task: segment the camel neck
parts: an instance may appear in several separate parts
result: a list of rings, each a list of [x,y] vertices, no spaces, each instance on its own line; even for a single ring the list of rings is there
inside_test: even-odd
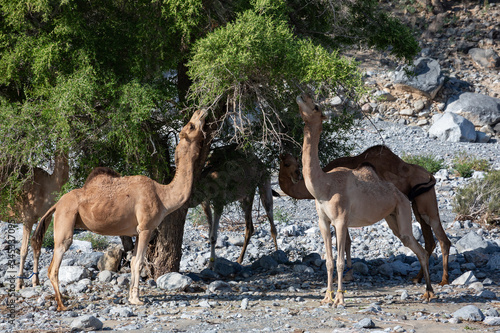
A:
[[[318,153],[318,147],[320,138],[320,134],[322,130],[322,125],[320,122],[319,126],[311,126],[311,124],[306,123],[304,130],[304,137],[302,154],[303,174],[305,185],[307,189],[315,199],[319,199],[319,186],[317,185],[325,184],[323,177],[326,175],[321,168],[320,165]]]
[[[285,193],[291,197],[297,199],[315,199],[307,189],[305,185],[305,181],[301,180],[294,184],[289,177],[284,177],[286,176],[279,174],[279,183],[280,187],[283,191]]]
[[[158,192],[160,199],[167,210],[167,214],[181,207],[190,197],[192,189],[194,176],[194,163],[199,153],[199,148],[197,143],[192,143],[188,145],[187,149],[183,149],[187,142],[181,143],[180,142],[175,152],[176,158],[176,171],[173,179],[168,185],[160,185],[161,190]]]

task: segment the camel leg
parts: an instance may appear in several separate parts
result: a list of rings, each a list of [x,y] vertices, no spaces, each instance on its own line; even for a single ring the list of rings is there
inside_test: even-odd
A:
[[[332,295],[333,293],[333,275],[334,269],[333,264],[333,260],[332,241],[330,229],[330,223],[328,218],[318,211],[319,219],[319,228],[324,242],[326,255],[327,279],[327,291],[322,303],[329,303],[334,302]]]
[[[210,251],[211,255],[210,254],[209,267],[210,269],[213,268],[216,257],[215,252],[215,246],[217,241],[219,222],[222,214],[223,208],[219,208],[214,206],[214,216],[212,216],[212,211],[209,202],[203,202],[201,204],[207,218],[207,222],[209,227]]]
[[[266,180],[264,184],[259,187],[260,198],[265,210],[270,223],[271,234],[273,239],[276,251],[278,250],[277,239],[277,231],[274,223],[273,214],[273,198],[270,180]]]
[[[61,262],[64,254],[68,249],[72,243],[73,239],[73,232],[75,217],[65,218],[64,216],[60,218],[61,223],[58,223],[58,217],[54,216],[54,252],[52,260],[48,270],[48,276],[54,289],[56,301],[58,306],[56,311],[63,311],[67,310],[63,303],[62,296],[59,289],[58,275]]]
[[[22,278],[23,276],[23,272],[28,250],[29,239],[33,223],[30,224],[29,222],[25,222],[24,224],[23,222],[23,231],[21,247],[20,252],[20,263],[17,280],[16,285],[16,290],[19,290],[23,288],[24,282]],[[34,271],[37,271],[37,267],[34,267]],[[35,279],[34,278],[33,283],[35,283]]]
[[[419,213],[420,218],[428,225],[432,228],[440,244],[442,254],[443,268],[443,273],[440,285],[444,285],[449,284],[448,266],[449,254],[449,250],[451,246],[451,243],[442,226],[439,215],[435,190],[432,189],[415,198],[414,204]]]
[[[348,235],[348,231],[347,227],[343,221],[334,229],[336,230],[337,258],[337,265],[338,287],[334,303],[334,306],[340,305],[344,305],[344,299],[343,278],[344,269],[345,267],[344,254],[348,252],[346,245],[346,239]]]
[[[242,209],[245,215],[245,222],[246,226],[245,231],[245,237],[244,244],[237,262],[241,264],[243,260],[249,241],[254,232],[254,228],[252,218],[253,195],[249,195],[240,201]]]
[[[153,230],[142,230],[137,237],[135,246],[134,250],[134,254],[131,264],[131,278],[129,296],[129,303],[136,305],[143,305],[144,303],[139,298],[139,293],[140,271],[144,262],[147,246],[149,242]]]
[[[424,238],[425,249],[429,257],[431,256],[435,248],[436,244],[432,231],[431,227],[428,223],[428,217],[427,222],[418,210],[417,205],[415,202],[412,206],[415,216],[417,220],[421,226],[422,233]],[[423,279],[423,271],[422,267],[421,267],[416,277],[411,280],[415,283],[419,283]]]
[[[343,278],[346,281],[352,281],[353,279],[352,263],[351,252],[351,238],[348,229],[346,229],[345,251],[346,257],[346,262],[347,270]]]
[[[405,204],[398,204],[396,215],[390,215],[385,218],[389,226],[395,235],[402,241],[403,245],[411,249],[416,255],[421,265],[426,283],[426,291],[423,296],[424,299],[429,300],[434,297],[434,294],[430,279],[429,266],[429,258],[426,251],[424,249],[415,238],[412,233],[411,214],[410,206]]]

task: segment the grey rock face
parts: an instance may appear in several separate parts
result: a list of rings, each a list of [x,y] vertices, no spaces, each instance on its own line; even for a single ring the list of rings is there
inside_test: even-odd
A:
[[[429,132],[429,136],[437,138],[442,141],[455,142],[476,142],[476,133],[474,125],[470,121],[463,117],[457,114],[451,112],[447,112],[437,119],[434,124],[430,127]]]
[[[403,90],[420,93],[430,99],[434,98],[444,82],[444,76],[442,75],[440,66],[438,62],[430,58],[419,58],[414,62],[414,67],[410,68],[406,67],[406,66],[395,72],[394,82]],[[414,74],[415,75],[407,75],[407,70]]]
[[[460,115],[471,121],[476,126],[486,126],[484,125],[494,126],[500,122],[500,99],[481,94],[466,92],[454,98],[454,99],[446,108],[445,112],[452,112]]]

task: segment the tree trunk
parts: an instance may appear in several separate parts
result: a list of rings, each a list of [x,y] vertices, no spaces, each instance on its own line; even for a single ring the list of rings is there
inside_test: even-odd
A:
[[[185,203],[185,205],[168,215],[159,226],[157,229],[156,237],[150,243],[147,254],[148,258],[147,263],[148,275],[156,280],[159,277],[169,272],[175,272],[179,271],[182,254],[182,243],[184,231],[184,226],[188,209],[188,207]]]

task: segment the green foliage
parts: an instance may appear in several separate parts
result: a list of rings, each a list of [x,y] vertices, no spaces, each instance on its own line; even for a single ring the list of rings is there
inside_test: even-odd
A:
[[[205,225],[207,224],[207,220],[206,216],[201,207],[201,205],[199,205],[194,208],[190,209],[188,217],[191,221],[194,226],[198,226]]]
[[[428,171],[434,174],[435,173],[440,170],[444,168],[444,160],[433,155],[415,155],[403,154],[402,159],[407,163],[419,165],[423,167]]]
[[[49,248],[54,248],[54,233],[53,220],[49,225],[45,234],[44,237],[42,244],[42,247]]]
[[[459,219],[468,219],[481,220],[490,223],[495,223],[500,224],[500,170],[495,170],[487,173],[483,179],[473,179],[465,186],[458,189],[452,204],[455,213],[457,213]]]
[[[282,224],[288,224],[288,223],[290,220],[290,214],[286,212],[286,211],[279,207],[275,207],[273,210],[273,217],[275,222]]]
[[[487,160],[469,156],[466,152],[460,152],[453,160],[452,165],[457,174],[462,177],[467,178],[471,177],[474,171],[489,171],[490,165]]]

